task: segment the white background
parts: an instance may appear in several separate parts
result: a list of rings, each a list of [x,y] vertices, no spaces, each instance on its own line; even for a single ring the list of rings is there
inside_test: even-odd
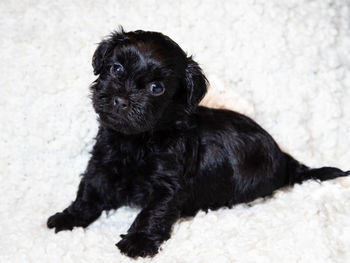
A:
[[[56,234],[46,228],[46,220],[48,216],[66,207],[74,198],[80,174],[84,171],[97,129],[96,117],[90,104],[88,87],[94,80],[91,65],[91,57],[99,41],[120,25],[127,30],[143,29],[163,32],[174,40],[200,63],[211,83],[211,89],[231,107],[252,117],[272,134],[281,147],[306,164],[312,166],[331,165],[350,170],[350,103],[350,2],[346,0],[312,0],[152,1],[26,1],[4,1],[0,1],[0,211],[0,262],[135,262],[120,254],[114,245],[119,239],[119,234],[126,232],[138,210],[126,208],[104,215],[89,228]],[[323,183],[307,182],[292,189],[279,191],[274,197],[250,207],[240,205],[231,210],[225,209],[207,214],[201,213],[194,219],[177,223],[174,228],[173,237],[164,245],[162,252],[151,262],[350,262],[350,191],[336,182]]]

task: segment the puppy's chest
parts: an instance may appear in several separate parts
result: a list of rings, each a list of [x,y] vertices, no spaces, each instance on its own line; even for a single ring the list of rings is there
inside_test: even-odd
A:
[[[153,190],[152,176],[154,175],[155,167],[152,156],[154,152],[148,150],[140,147],[134,151],[129,151],[125,149],[114,149],[113,154],[107,157],[108,161],[107,172],[107,183],[109,186],[107,187],[111,189],[111,193],[119,193],[117,197],[125,200],[130,204],[142,207],[146,204]],[[122,193],[122,196],[118,196]]]
[[[108,171],[109,177],[114,180],[120,181],[121,180],[126,181],[139,182],[143,180],[149,180],[152,175],[170,155],[172,156],[181,150],[178,143],[174,143],[174,140],[170,141],[162,137],[162,139],[156,138],[141,138],[137,139],[117,138],[114,137],[100,144],[99,151],[104,154],[101,162],[105,164],[105,167]]]
[[[106,155],[105,159],[108,163],[109,168],[110,172],[115,179],[124,179],[128,178],[133,180],[138,179],[144,178],[153,173],[153,168],[152,161],[157,154],[156,149],[151,149],[142,145],[135,146],[131,147],[125,147],[125,145],[119,145],[109,150],[109,154]]]

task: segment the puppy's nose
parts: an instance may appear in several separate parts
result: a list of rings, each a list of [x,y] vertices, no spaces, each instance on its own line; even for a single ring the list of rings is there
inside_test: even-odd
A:
[[[119,97],[115,97],[114,101],[114,105],[119,108],[123,110],[127,109],[129,106],[129,101],[125,98]]]

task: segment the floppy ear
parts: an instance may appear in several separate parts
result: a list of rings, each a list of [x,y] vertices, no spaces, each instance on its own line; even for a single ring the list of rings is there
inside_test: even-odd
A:
[[[186,111],[191,114],[196,108],[206,93],[207,91],[208,81],[202,71],[198,64],[190,56],[187,60],[187,65],[185,71],[185,76],[186,96],[187,100]]]
[[[108,38],[99,43],[98,47],[94,53],[92,60],[92,65],[94,70],[94,74],[96,75],[100,74],[102,68],[104,63],[104,60],[108,52],[117,45],[128,39],[127,34],[124,30],[122,26],[119,26],[118,30],[112,32]]]
[[[92,60],[92,65],[94,72],[95,76],[96,75],[100,74],[101,70],[102,69],[105,56],[108,50],[110,45],[110,41],[106,40],[103,40],[98,46],[95,52],[94,53]]]

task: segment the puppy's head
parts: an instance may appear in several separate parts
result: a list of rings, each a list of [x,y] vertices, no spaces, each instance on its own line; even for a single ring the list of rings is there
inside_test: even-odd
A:
[[[100,124],[125,134],[134,134],[168,128],[185,123],[207,91],[207,81],[200,68],[177,44],[168,37],[160,33],[142,31],[126,32],[122,30],[112,33],[111,36],[101,42],[94,53],[92,62],[94,73],[99,78],[91,85],[93,105],[95,110],[99,116]]]

